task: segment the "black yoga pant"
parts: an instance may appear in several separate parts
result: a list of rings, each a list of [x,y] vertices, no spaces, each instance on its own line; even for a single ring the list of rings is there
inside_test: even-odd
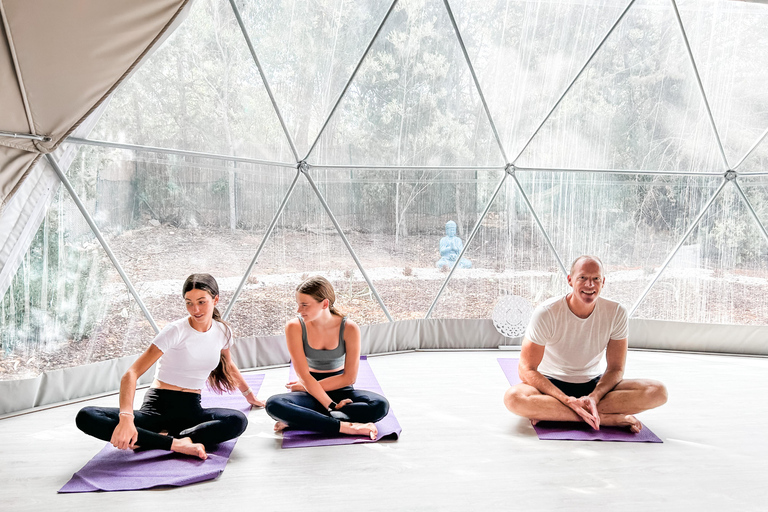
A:
[[[602,376],[602,374],[585,383],[571,383],[559,380],[552,377],[545,377],[566,395],[579,398],[590,394],[596,387]]]
[[[266,412],[275,420],[285,423],[291,428],[325,433],[338,433],[340,429],[340,420],[330,415],[329,411],[307,392],[292,392],[271,396],[267,401],[265,407]],[[328,395],[334,402],[338,403],[345,399],[351,399],[352,403],[337,409],[348,417],[350,422],[360,423],[377,422],[386,416],[389,410],[389,403],[382,395],[366,390],[355,390],[351,385],[337,390],[327,391]],[[317,380],[342,373],[340,372],[324,373],[311,372]]]
[[[237,437],[244,431],[247,425],[247,417],[241,411],[224,408],[202,408],[199,394],[186,392],[151,388],[147,391],[141,409],[134,412],[134,423],[138,432],[137,446],[141,448],[170,450],[173,438],[189,437],[193,442],[204,444],[207,449],[227,440]],[[87,434],[109,442],[119,422],[119,408],[85,407],[79,411],[76,420],[77,427]],[[168,435],[158,434],[162,431],[167,431]]]

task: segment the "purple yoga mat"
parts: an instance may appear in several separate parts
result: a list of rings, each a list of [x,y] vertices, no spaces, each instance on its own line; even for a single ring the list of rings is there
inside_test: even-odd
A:
[[[391,409],[387,415],[377,423],[378,435],[375,441],[362,436],[351,436],[340,434],[327,434],[308,431],[288,429],[283,432],[282,448],[291,448],[355,444],[360,443],[370,443],[384,439],[397,440],[402,430]],[[366,356],[361,356],[355,388],[359,390],[369,390],[384,395],[369,364]],[[291,366],[289,373],[289,380],[295,380],[295,374]]]
[[[237,438],[220,444],[215,450],[208,452],[208,458],[203,460],[162,450],[120,450],[108,444],[82,468],[57,492],[64,493],[103,491],[137,490],[163,486],[181,486],[217,478],[223,471],[237,440]],[[247,414],[251,407],[240,393],[218,395],[206,389],[202,393],[202,407],[220,407],[240,410]],[[264,374],[245,374],[244,378],[257,394],[264,378]]]
[[[638,433],[632,433],[629,429],[621,427],[601,426],[599,430],[595,430],[585,423],[579,422],[564,422],[542,421],[533,426],[540,440],[570,440],[593,441],[636,442],[663,443],[661,439],[656,436],[647,426],[643,425],[643,429]],[[513,386],[521,382],[518,373],[518,358],[499,358],[498,361],[509,382]]]

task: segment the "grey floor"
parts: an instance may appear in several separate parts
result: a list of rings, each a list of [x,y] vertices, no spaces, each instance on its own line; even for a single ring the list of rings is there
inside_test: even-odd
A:
[[[78,432],[73,417],[84,404],[115,406],[116,395],[0,420],[0,510],[87,510],[133,511],[203,509],[278,511],[415,510],[622,510],[768,510],[768,415],[764,393],[768,385],[768,359],[630,351],[626,377],[652,377],[666,382],[671,396],[666,406],[639,416],[665,443],[661,444],[539,441],[529,423],[506,412],[500,400],[507,385],[495,358],[516,356],[514,352],[482,351],[474,352],[420,352],[376,357],[369,360],[403,428],[400,441],[361,445],[283,450],[263,409],[251,411],[249,427],[236,446],[225,472],[217,480],[185,487],[143,491],[57,495],[56,491],[105,444]],[[288,369],[268,369],[260,397],[283,391]]]

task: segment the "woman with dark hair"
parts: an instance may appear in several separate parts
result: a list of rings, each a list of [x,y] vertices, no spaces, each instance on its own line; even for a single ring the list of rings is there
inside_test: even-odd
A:
[[[276,420],[275,431],[291,428],[321,432],[368,436],[376,440],[377,429],[374,423],[385,417],[389,409],[389,404],[385,398],[373,392],[354,389],[360,360],[361,344],[359,327],[334,307],[335,293],[329,281],[317,275],[308,279],[297,286],[296,291],[298,317],[288,322],[285,329],[288,349],[298,380],[285,385],[291,392],[270,397],[265,406],[267,413]]]
[[[182,293],[189,316],[170,323],[155,337],[151,345],[132,365],[121,379],[119,400],[120,408],[85,407],[77,415],[76,424],[83,432],[108,442],[120,449],[148,448],[168,450],[207,459],[206,449],[240,435],[247,427],[247,417],[241,412],[234,409],[201,407],[201,389],[206,383],[216,392],[240,390],[250,405],[261,407],[265,404],[257,399],[232,360],[230,352],[232,337],[231,329],[222,319],[216,307],[219,300],[219,290],[215,279],[208,274],[192,274],[185,280]],[[137,379],[158,361],[154,382],[146,394],[141,409],[134,411],[133,406]]]

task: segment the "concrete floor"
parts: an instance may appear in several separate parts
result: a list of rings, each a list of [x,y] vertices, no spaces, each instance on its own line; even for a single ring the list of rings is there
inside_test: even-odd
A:
[[[281,450],[279,437],[272,433],[272,422],[262,410],[251,411],[249,427],[239,441],[224,473],[216,480],[186,487],[143,491],[57,495],[56,491],[105,444],[80,433],[73,424],[76,411],[85,404],[116,406],[116,395],[0,420],[0,511],[45,510],[190,510],[219,507],[231,510],[287,511],[358,510],[455,510],[596,511],[767,510],[768,502],[765,480],[768,473],[768,414],[763,393],[768,386],[768,359],[724,356],[642,352],[630,352],[626,377],[653,377],[667,383],[671,397],[665,407],[639,415],[665,444],[539,441],[529,423],[508,413],[500,400],[507,384],[495,358],[517,356],[509,351],[423,352],[373,357],[370,362],[403,428],[400,441],[361,445]],[[287,368],[266,370],[260,397],[283,391]]]

